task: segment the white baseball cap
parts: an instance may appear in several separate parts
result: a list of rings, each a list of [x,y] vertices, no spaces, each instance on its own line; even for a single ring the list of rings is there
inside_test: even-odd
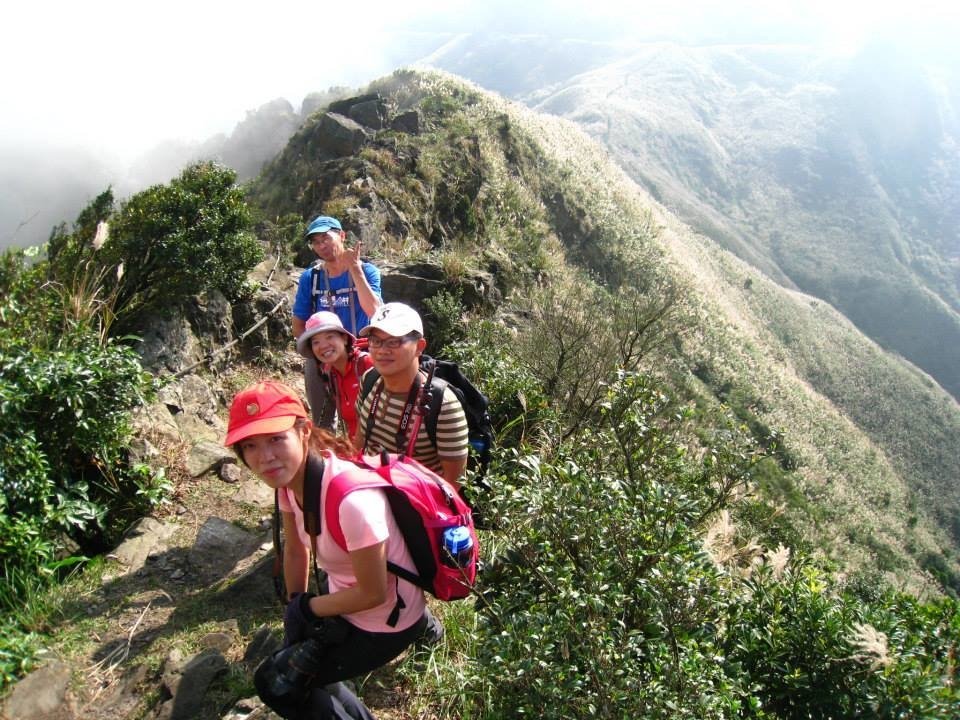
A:
[[[359,336],[367,337],[373,329],[378,329],[390,336],[397,337],[402,337],[413,332],[423,335],[423,325],[420,315],[412,308],[404,303],[392,302],[380,306],[373,315],[368,325],[359,331]]]

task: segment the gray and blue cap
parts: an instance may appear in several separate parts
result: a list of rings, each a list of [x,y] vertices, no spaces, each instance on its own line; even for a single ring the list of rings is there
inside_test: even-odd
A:
[[[341,223],[335,218],[328,216],[317,216],[309,225],[303,237],[308,237],[314,234],[318,234],[327,232],[332,229],[342,230]]]

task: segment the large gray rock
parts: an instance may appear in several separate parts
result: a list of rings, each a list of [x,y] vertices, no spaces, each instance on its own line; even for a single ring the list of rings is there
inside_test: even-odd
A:
[[[217,396],[206,382],[195,374],[188,374],[162,388],[158,393],[158,398],[169,409],[182,436],[194,442],[205,440],[216,442],[221,441],[224,435],[224,423],[220,415],[220,406]]]
[[[384,297],[391,301],[403,302],[423,313],[423,301],[432,297],[442,290],[459,292],[463,306],[468,309],[484,306],[495,306],[500,301],[500,294],[491,275],[484,273],[475,272],[460,278],[448,278],[440,266],[432,263],[418,262],[420,263],[394,264],[384,263],[381,267],[381,286]]]
[[[240,337],[256,326],[242,341],[242,346],[245,350],[258,352],[263,349],[283,346],[292,342],[291,317],[293,299],[296,289],[296,283],[287,269],[277,269],[274,273],[275,278],[270,281],[286,289],[281,290],[263,286],[251,299],[236,304],[233,308],[233,318],[236,335]],[[262,270],[257,273],[265,277],[268,270]],[[266,317],[266,321],[257,327],[258,322]],[[282,300],[283,304],[276,308]]]
[[[282,647],[282,638],[273,630],[266,626],[261,626],[254,635],[244,653],[243,661],[251,665],[255,665]]]
[[[242,560],[248,557],[260,547],[262,540],[260,536],[246,531],[218,517],[210,517],[201,526],[194,544],[189,553],[190,564],[195,567],[204,579],[211,580],[226,576]]]
[[[210,345],[211,350],[228,343],[233,339],[231,305],[223,294],[216,290],[211,290],[202,295],[195,297],[188,307],[186,315],[196,337],[202,338],[204,343]]]
[[[203,352],[199,345],[188,320],[181,313],[170,317],[154,316],[144,323],[144,328],[140,333],[141,341],[135,348],[145,369],[158,373],[164,370],[175,373],[192,364],[203,356]]]
[[[314,127],[311,139],[313,145],[318,152],[326,157],[335,158],[351,156],[358,152],[367,142],[369,135],[367,130],[357,122],[345,116],[335,113],[328,112],[323,115]]]
[[[142,568],[148,555],[163,549],[165,541],[170,538],[178,527],[176,523],[165,523],[151,517],[144,517],[127,531],[122,542],[109,556],[122,564],[127,572],[133,572]]]
[[[364,126],[374,129],[381,129],[384,127],[387,114],[387,108],[385,102],[379,98],[353,104],[349,110],[348,115],[351,119]]]
[[[205,712],[204,702],[207,691],[216,678],[227,673],[229,668],[227,661],[218,650],[208,650],[184,659],[179,650],[173,649],[168,657],[164,668],[162,680],[164,690],[169,694],[169,699],[163,702],[157,716],[158,720],[189,720],[209,716],[200,714]]]
[[[445,279],[442,269],[437,265],[425,263],[398,265],[384,263],[381,267],[381,285],[383,296],[393,302],[402,302],[415,308],[422,312],[422,300],[431,297],[445,287]]]
[[[204,440],[192,445],[186,461],[187,472],[193,477],[198,477],[208,472],[219,469],[224,463],[236,464],[236,457],[233,452],[218,442]]]
[[[183,439],[179,428],[168,406],[163,401],[158,401],[137,409],[133,417],[133,423],[136,434],[142,437],[150,438],[157,442],[164,442],[174,445],[179,444]]]
[[[71,676],[71,668],[60,660],[53,660],[29,674],[17,683],[2,707],[2,719],[7,720],[73,720],[75,714],[67,698],[67,693]]]
[[[390,125],[391,129],[409,134],[417,135],[420,131],[420,118],[419,113],[415,110],[409,110],[397,115],[391,120]]]

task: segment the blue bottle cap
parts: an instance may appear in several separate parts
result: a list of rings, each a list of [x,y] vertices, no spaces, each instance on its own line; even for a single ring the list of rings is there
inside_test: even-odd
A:
[[[453,555],[457,554],[472,547],[472,540],[468,528],[461,526],[446,529],[443,534],[444,544],[448,551]]]

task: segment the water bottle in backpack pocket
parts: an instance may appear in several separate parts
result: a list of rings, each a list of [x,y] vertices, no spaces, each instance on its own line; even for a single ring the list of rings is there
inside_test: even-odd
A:
[[[473,559],[473,541],[468,528],[461,526],[447,528],[443,533],[443,545],[441,555],[441,560],[447,567],[461,568],[468,567]]]

